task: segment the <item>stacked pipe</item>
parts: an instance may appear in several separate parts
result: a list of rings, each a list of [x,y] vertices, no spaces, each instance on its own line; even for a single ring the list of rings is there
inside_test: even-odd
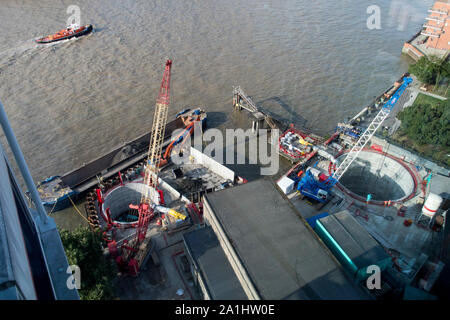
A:
[[[86,208],[88,216],[88,220],[89,224],[94,231],[98,231],[100,228],[100,224],[98,216],[98,214],[95,203],[95,193],[92,191],[90,191],[87,196],[86,199],[87,201]]]

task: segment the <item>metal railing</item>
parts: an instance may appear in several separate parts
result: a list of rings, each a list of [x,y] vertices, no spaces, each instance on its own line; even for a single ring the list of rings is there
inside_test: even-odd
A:
[[[235,87],[233,91],[233,95],[235,95],[239,96],[246,102],[248,106],[241,106],[251,112],[258,112],[259,110],[259,109],[249,96],[239,87]]]

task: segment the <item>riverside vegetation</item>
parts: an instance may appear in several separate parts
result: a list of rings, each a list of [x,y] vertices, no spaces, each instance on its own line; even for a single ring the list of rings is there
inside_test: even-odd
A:
[[[398,113],[397,118],[402,121],[400,129],[394,134],[393,139],[402,144],[402,146],[407,147],[436,162],[441,165],[450,166],[450,100],[443,101],[423,94],[419,94],[413,105]]]
[[[81,289],[78,290],[81,300],[108,300],[114,298],[113,281],[116,275],[115,265],[108,258],[103,255],[101,233],[97,232],[93,232],[87,227],[79,227],[73,231],[60,230],[61,239],[65,250],[69,265],[76,265],[80,268],[81,274]]]

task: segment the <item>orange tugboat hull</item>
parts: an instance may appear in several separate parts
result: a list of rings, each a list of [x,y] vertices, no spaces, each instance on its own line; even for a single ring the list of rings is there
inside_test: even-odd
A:
[[[36,40],[37,43],[44,43],[42,44],[49,43],[69,39],[75,37],[79,37],[90,33],[93,29],[92,25],[88,24],[90,25],[86,25],[74,30],[68,29],[64,29],[60,31],[55,34],[44,37]]]

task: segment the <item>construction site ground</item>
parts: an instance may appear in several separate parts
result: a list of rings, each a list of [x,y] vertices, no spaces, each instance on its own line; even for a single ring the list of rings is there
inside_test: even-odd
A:
[[[379,242],[387,249],[394,249],[398,251],[406,258],[412,260],[416,259],[421,253],[425,253],[431,257],[436,257],[440,255],[442,238],[442,233],[436,233],[431,231],[421,224],[412,223],[409,227],[404,225],[405,220],[410,219],[414,221],[421,207],[415,203],[416,198],[405,203],[406,209],[405,216],[398,216],[398,208],[394,206],[388,207],[378,205],[368,204],[351,198],[343,193],[338,188],[334,188],[334,197],[326,204],[316,203],[306,198],[302,199],[296,191],[288,195],[290,201],[305,219],[310,218],[321,213],[326,212],[330,215],[346,209],[350,211],[360,224]]]
[[[150,257],[138,277],[126,276],[121,276],[117,277],[114,284],[116,298],[122,300],[198,300],[200,297],[195,287],[190,269],[184,251],[183,238],[182,236],[185,231],[191,230],[195,227],[190,227],[192,228],[171,234],[159,231],[151,238],[155,243],[155,250],[159,261],[155,263]]]

